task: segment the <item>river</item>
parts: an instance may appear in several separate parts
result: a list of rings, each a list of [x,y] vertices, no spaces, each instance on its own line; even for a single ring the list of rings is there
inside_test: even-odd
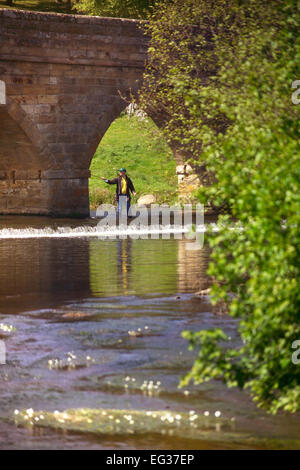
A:
[[[0,223],[0,323],[9,329],[2,328],[2,338],[6,347],[6,364],[0,364],[0,449],[215,449],[292,448],[299,447],[299,415],[290,416],[282,413],[275,417],[257,409],[246,392],[227,388],[218,381],[178,389],[179,380],[191,367],[196,354],[188,350],[187,343],[181,336],[181,331],[221,327],[232,337],[233,344],[239,342],[235,322],[230,316],[213,314],[208,297],[196,298],[194,292],[207,286],[206,270],[209,259],[208,245],[198,250],[188,250],[187,245],[192,241],[162,234],[152,239],[102,239],[94,232],[95,220],[82,221],[31,217],[1,216]],[[146,432],[133,424],[132,431],[117,427],[108,432],[82,430],[68,424],[39,426],[37,422],[29,426],[17,420],[20,410],[28,409],[59,413],[80,408],[98,410],[122,410],[122,414],[139,413],[146,418],[157,412],[171,413],[168,419],[187,417],[185,426],[167,430],[154,424]]]

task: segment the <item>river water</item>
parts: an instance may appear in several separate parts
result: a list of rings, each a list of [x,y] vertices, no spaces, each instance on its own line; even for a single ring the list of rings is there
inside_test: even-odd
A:
[[[290,416],[283,414],[273,417],[256,408],[246,392],[229,389],[215,381],[196,386],[191,385],[183,389],[178,388],[179,381],[192,365],[195,353],[188,350],[187,343],[181,336],[181,331],[222,327],[232,338],[233,343],[238,344],[235,321],[229,317],[213,314],[208,297],[196,298],[193,292],[207,287],[206,270],[209,258],[207,245],[198,250],[188,250],[187,245],[193,241],[163,234],[154,239],[101,239],[95,232],[95,220],[77,221],[56,219],[2,216],[0,222],[0,324],[14,327],[13,331],[0,330],[6,347],[6,364],[0,365],[0,449],[192,449],[297,448],[300,428],[298,415]],[[146,433],[138,431],[109,433],[94,433],[78,431],[59,430],[52,427],[25,426],[16,424],[14,410],[29,409],[53,412],[82,408],[98,410],[106,409],[151,412],[157,410],[201,416],[210,415],[209,433],[196,426],[188,436],[185,432],[161,431],[155,425]]]

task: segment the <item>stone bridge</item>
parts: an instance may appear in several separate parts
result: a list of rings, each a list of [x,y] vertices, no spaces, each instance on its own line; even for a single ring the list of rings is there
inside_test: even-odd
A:
[[[134,20],[39,13],[0,9],[0,214],[36,214],[70,216],[89,216],[88,180],[91,160],[101,139],[112,122],[127,105],[122,96],[136,93],[140,85],[146,59],[147,41],[140,28],[140,23]]]

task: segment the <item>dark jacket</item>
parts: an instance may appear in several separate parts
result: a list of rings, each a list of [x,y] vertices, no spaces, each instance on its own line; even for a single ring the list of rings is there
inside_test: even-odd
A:
[[[115,199],[118,201],[120,195],[122,195],[122,177],[120,176],[117,177],[110,180],[108,179],[105,180],[106,183],[111,184],[115,184],[117,185],[116,190],[116,194]],[[131,198],[130,192],[135,192],[135,189],[133,184],[130,178],[126,175],[125,177],[127,181],[127,188],[126,195],[129,201]]]

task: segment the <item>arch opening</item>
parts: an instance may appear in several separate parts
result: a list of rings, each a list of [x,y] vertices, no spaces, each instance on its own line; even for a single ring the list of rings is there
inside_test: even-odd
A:
[[[89,186],[90,192],[90,206],[93,211],[101,204],[114,203],[115,188],[108,185],[99,178],[103,177],[111,179],[117,176],[119,168],[125,167],[134,184],[137,194],[133,201],[135,203],[140,196],[152,195],[157,203],[167,203],[171,204],[177,201],[178,194],[176,168],[177,163],[172,150],[167,143],[160,130],[149,115],[139,110],[133,110],[130,105],[120,113],[111,123],[100,142],[91,161],[90,169],[91,175]]]

